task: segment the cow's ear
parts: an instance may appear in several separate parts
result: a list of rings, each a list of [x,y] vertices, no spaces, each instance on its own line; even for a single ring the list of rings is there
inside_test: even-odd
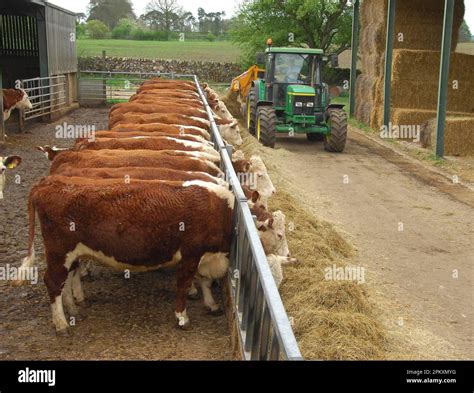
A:
[[[257,229],[260,231],[265,232],[267,230],[266,223],[266,222],[257,221]]]
[[[35,149],[40,151],[44,153],[45,151],[44,147],[40,146],[36,146]]]
[[[3,164],[10,169],[12,169],[20,165],[22,160],[21,157],[17,156],[9,156],[5,158],[4,157]]]
[[[255,203],[260,199],[260,195],[258,191],[255,191],[252,193],[251,200],[254,204]]]
[[[267,225],[268,228],[272,229],[273,227],[274,220],[275,219],[271,218],[266,221]]]

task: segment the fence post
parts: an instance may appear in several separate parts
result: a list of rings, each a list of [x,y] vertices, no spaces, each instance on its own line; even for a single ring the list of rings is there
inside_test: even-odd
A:
[[[106,105],[107,101],[107,91],[106,76],[104,72],[103,77],[103,82],[102,80],[103,89],[103,93],[102,93],[104,101],[103,104]],[[107,71],[106,60],[106,52],[104,49],[102,52],[102,69],[103,71]]]
[[[0,105],[1,109],[0,116],[0,142],[3,143],[5,142],[5,129],[3,113],[3,93],[2,89],[3,83],[3,77],[2,72],[3,70],[1,64],[0,66],[0,91],[2,91],[2,94],[0,94]]]
[[[350,116],[353,117],[355,112],[356,98],[356,91],[357,69],[357,64],[359,40],[359,28],[360,24],[359,17],[359,0],[355,0],[353,7],[353,15],[352,38],[352,42],[351,46],[352,52],[351,66],[350,81]]]
[[[384,109],[383,124],[388,127],[391,120],[391,89],[392,71],[393,49],[394,30],[395,26],[396,0],[388,0],[387,21],[386,47],[385,58],[384,87]]]
[[[445,5],[442,42],[439,80],[438,103],[437,119],[436,142],[436,157],[441,158],[444,156],[444,147],[445,131],[447,108],[447,95],[449,79],[449,73],[452,37],[454,6],[454,0],[446,0]]]

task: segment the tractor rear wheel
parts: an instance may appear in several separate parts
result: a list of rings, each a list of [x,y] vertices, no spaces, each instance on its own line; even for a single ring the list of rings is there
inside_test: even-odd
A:
[[[310,142],[320,142],[324,140],[324,134],[318,133],[306,133],[307,140]]]
[[[257,116],[257,123],[256,128],[257,134],[257,138],[264,146],[274,148],[276,140],[276,130],[277,118],[276,113],[273,107],[267,106],[258,108]]]
[[[251,135],[255,135],[255,131],[256,127],[255,123],[256,121],[257,110],[256,93],[254,89],[252,88],[249,92],[247,97],[246,108],[245,112],[247,128],[249,131]]]
[[[346,144],[347,134],[347,115],[345,111],[341,109],[329,109],[329,122],[331,130],[330,134],[325,136],[324,141],[324,147],[326,151],[331,152],[343,152]]]

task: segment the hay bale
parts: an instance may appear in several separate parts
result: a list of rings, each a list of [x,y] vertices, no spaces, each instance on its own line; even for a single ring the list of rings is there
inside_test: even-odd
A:
[[[422,51],[398,49],[394,50],[393,65],[393,77],[408,80],[418,80],[429,81],[438,83],[439,77],[440,55],[440,51]],[[456,80],[460,82],[468,81],[472,80],[472,69],[474,69],[474,56],[460,53],[452,53],[451,58],[449,80]],[[426,72],[431,69],[434,72]]]
[[[455,117],[449,116],[446,120],[445,137],[444,145],[446,156],[474,156],[474,117]],[[420,143],[422,147],[434,150],[436,144],[436,130],[437,124],[436,117],[424,123],[421,128],[421,134]]]
[[[437,108],[439,87],[437,82],[430,82],[422,80],[405,80],[397,77],[392,79],[392,106],[399,108],[413,108],[429,110],[433,110]],[[474,82],[459,82],[457,89],[449,88],[448,93],[447,110],[457,112],[474,113]]]

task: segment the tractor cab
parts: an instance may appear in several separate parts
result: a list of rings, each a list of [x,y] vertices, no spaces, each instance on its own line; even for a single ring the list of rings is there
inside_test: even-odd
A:
[[[267,87],[265,100],[272,101],[276,110],[280,110],[291,109],[287,106],[292,104],[295,112],[314,112],[314,108],[321,106],[321,100],[316,100],[316,98],[321,98],[321,92],[324,87],[321,83],[321,71],[323,54],[322,50],[316,49],[286,48],[273,48],[269,47],[266,52],[266,61],[265,82]],[[295,100],[295,98],[301,98],[301,100]]]
[[[306,134],[308,141],[323,141],[326,150],[333,152],[342,152],[345,146],[347,133],[347,117],[342,105],[330,103],[327,84],[324,83],[323,66],[328,59],[321,49],[289,47],[272,47],[272,42],[270,38],[267,43],[268,47],[265,52],[257,54],[257,64],[239,76],[233,79],[231,86],[231,91],[236,91],[240,93],[243,110],[249,132],[253,135],[265,146],[274,147],[277,134],[282,133],[292,136],[296,134]],[[337,56],[331,56],[331,66],[337,66]],[[265,64],[265,69],[259,68],[258,64]]]

